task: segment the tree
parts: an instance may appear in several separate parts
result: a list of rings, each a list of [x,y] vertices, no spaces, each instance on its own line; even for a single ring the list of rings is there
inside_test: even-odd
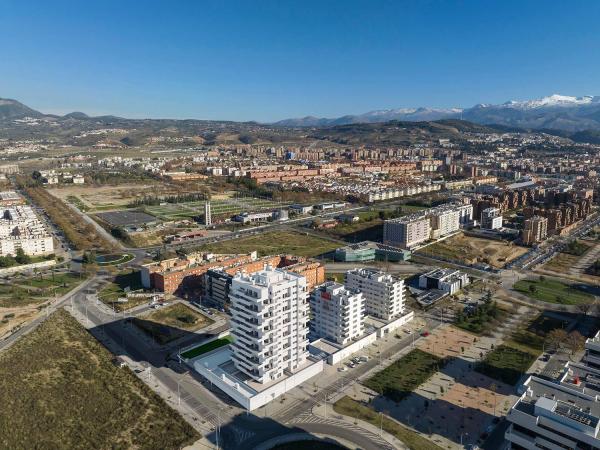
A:
[[[488,289],[485,296],[484,301],[487,304],[491,303],[492,299],[492,295],[491,290]]]
[[[22,248],[18,248],[16,251],[15,261],[19,264],[27,264],[31,262],[31,258],[27,255],[25,253]]]
[[[590,311],[594,308],[595,304],[595,302],[591,302],[585,301],[584,302],[577,304],[577,309],[585,316],[587,316]]]
[[[540,275],[539,277],[539,281],[543,283],[546,279],[547,278],[543,275]]]
[[[567,335],[565,342],[566,346],[569,350],[571,355],[572,355],[584,349],[585,345],[585,338],[577,331],[573,331]]]
[[[559,348],[560,344],[566,341],[567,337],[567,333],[564,329],[558,328],[550,331],[546,336],[546,340],[551,346],[551,347],[556,349]]]
[[[531,293],[535,293],[537,291],[537,287],[533,284],[530,284],[528,289]]]

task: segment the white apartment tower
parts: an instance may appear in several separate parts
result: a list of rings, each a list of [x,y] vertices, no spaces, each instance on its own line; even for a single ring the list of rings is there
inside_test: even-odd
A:
[[[229,295],[231,302],[231,325],[234,342],[231,346],[232,352],[232,359],[237,369],[244,373],[259,383],[267,383],[278,379],[284,375],[284,371],[294,371],[305,363],[308,356],[307,346],[308,318],[307,286],[305,277],[279,269],[274,269],[267,265],[264,270],[251,275],[237,273],[233,278]]]
[[[425,241],[429,240],[431,232],[430,218],[420,214],[416,214],[400,218],[388,220],[384,221],[383,242],[387,245],[398,246],[407,249],[409,249]]]
[[[204,207],[205,223],[206,227],[212,225],[212,221],[211,206],[210,201],[206,201]]]
[[[328,282],[319,286],[312,292],[310,298],[311,316],[310,328],[313,335],[345,346],[354,339],[364,335],[364,324],[365,304],[363,295],[360,291],[349,289],[342,285],[334,282]]]
[[[365,310],[368,315],[387,321],[404,314],[404,300],[403,296],[404,284],[403,280],[396,278],[389,274],[374,269],[364,268],[347,271],[345,277],[345,283],[346,288],[361,291],[365,299]]]

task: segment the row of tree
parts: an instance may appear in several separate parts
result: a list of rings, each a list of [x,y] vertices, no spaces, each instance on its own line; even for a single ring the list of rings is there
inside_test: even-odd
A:
[[[44,188],[35,186],[23,187],[26,193],[36,205],[44,209],[54,224],[62,230],[67,240],[78,250],[87,250],[91,249],[102,250],[113,250],[113,244],[100,235],[93,225],[83,220],[80,215],[59,199],[53,196],[49,193]]]

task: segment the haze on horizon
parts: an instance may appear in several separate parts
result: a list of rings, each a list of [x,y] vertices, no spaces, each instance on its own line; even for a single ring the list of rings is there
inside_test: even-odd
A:
[[[182,118],[271,121],[304,116],[334,117],[380,109],[407,107],[469,107],[479,103],[498,103],[542,97],[556,93],[575,96],[600,94],[600,59],[595,57],[600,47],[600,37],[593,27],[600,19],[600,3],[544,1],[367,2],[349,1],[286,3],[274,1],[254,2],[181,2],[176,9],[166,2],[147,1],[142,9],[136,2],[123,3],[112,0],[99,4],[8,0],[0,4],[3,26],[0,30],[0,97],[13,98],[41,112],[62,114],[79,110],[91,115],[109,114],[134,118]]]

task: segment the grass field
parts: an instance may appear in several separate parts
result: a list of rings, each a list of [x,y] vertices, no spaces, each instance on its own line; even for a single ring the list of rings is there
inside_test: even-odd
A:
[[[493,378],[511,385],[514,385],[527,370],[538,356],[537,352],[526,351],[522,348],[512,345],[501,345],[486,355],[483,361],[476,366],[477,371]]]
[[[569,305],[573,305],[585,302],[592,301],[594,297],[590,294],[557,280],[545,279],[543,281],[530,279],[528,280],[521,280],[514,284],[513,289],[526,295],[534,299],[550,303],[555,303]]]
[[[257,250],[260,256],[279,254],[290,254],[307,257],[311,257],[331,252],[341,245],[329,240],[302,233],[289,231],[277,231],[226,241],[206,245],[199,247],[199,250],[212,251],[219,253],[245,253]]]
[[[116,274],[112,281],[105,286],[98,294],[98,299],[112,307],[119,312],[130,309],[143,303],[149,302],[147,298],[140,297],[134,298],[130,298],[128,302],[124,303],[117,302],[117,299],[126,295],[125,289],[129,288],[132,291],[142,289],[141,276],[139,272],[133,271],[123,271],[123,272]]]
[[[472,264],[478,262],[488,264],[497,268],[501,268],[507,263],[527,252],[526,248],[508,244],[507,242],[468,236],[461,234],[457,235],[426,247],[416,252],[425,256],[441,257],[445,259],[452,260],[467,264]]]
[[[0,395],[3,411],[11,412],[0,416],[0,448],[11,449],[37,448],[42,449],[123,449],[127,448],[148,449],[179,449],[201,438],[196,431],[127,368],[118,368],[111,363],[112,355],[89,334],[65,310],[59,310],[34,331],[20,339],[10,348],[0,353]]]
[[[244,211],[258,211],[266,209],[274,209],[283,206],[273,200],[250,197],[239,198],[217,199],[211,200],[211,212],[213,216],[231,216]],[[204,201],[189,201],[191,202],[169,203],[164,203],[160,205],[148,205],[143,207],[144,211],[164,221],[178,220],[200,216],[204,216]]]
[[[133,319],[135,324],[162,344],[175,340],[182,336],[187,332],[193,332],[212,324],[213,320],[199,313],[182,303],[176,303],[156,310],[147,315]]]
[[[334,411],[340,414],[365,421],[377,427],[381,426],[383,430],[393,435],[407,446],[411,450],[444,450],[433,442],[425,438],[416,432],[406,427],[385,415],[381,416],[375,411],[367,406],[346,396],[345,396],[334,403],[333,407]]]
[[[69,273],[57,273],[53,275],[46,274],[29,277],[24,277],[14,276],[8,283],[0,283],[0,307],[17,307],[41,302],[51,297],[57,296],[61,296],[74,288],[87,278],[79,274]]]
[[[418,349],[415,349],[386,368],[378,372],[363,383],[367,387],[388,398],[393,401],[398,402],[408,395],[417,387],[429,378],[444,365],[445,360],[436,356]]]
[[[592,246],[588,243],[580,241],[574,241],[562,252],[558,253],[542,267],[547,270],[553,271],[558,273],[562,273],[566,270],[574,265],[582,255],[588,251]]]
[[[181,357],[188,359],[194,358],[203,354],[224,346],[229,344],[233,342],[233,337],[230,335],[224,337],[199,346],[191,349],[181,354]]]
[[[457,319],[454,325],[466,331],[481,335],[490,331],[502,323],[508,312],[500,308],[493,302],[488,305],[484,304],[479,306],[474,312],[468,315],[463,313],[457,315]]]

